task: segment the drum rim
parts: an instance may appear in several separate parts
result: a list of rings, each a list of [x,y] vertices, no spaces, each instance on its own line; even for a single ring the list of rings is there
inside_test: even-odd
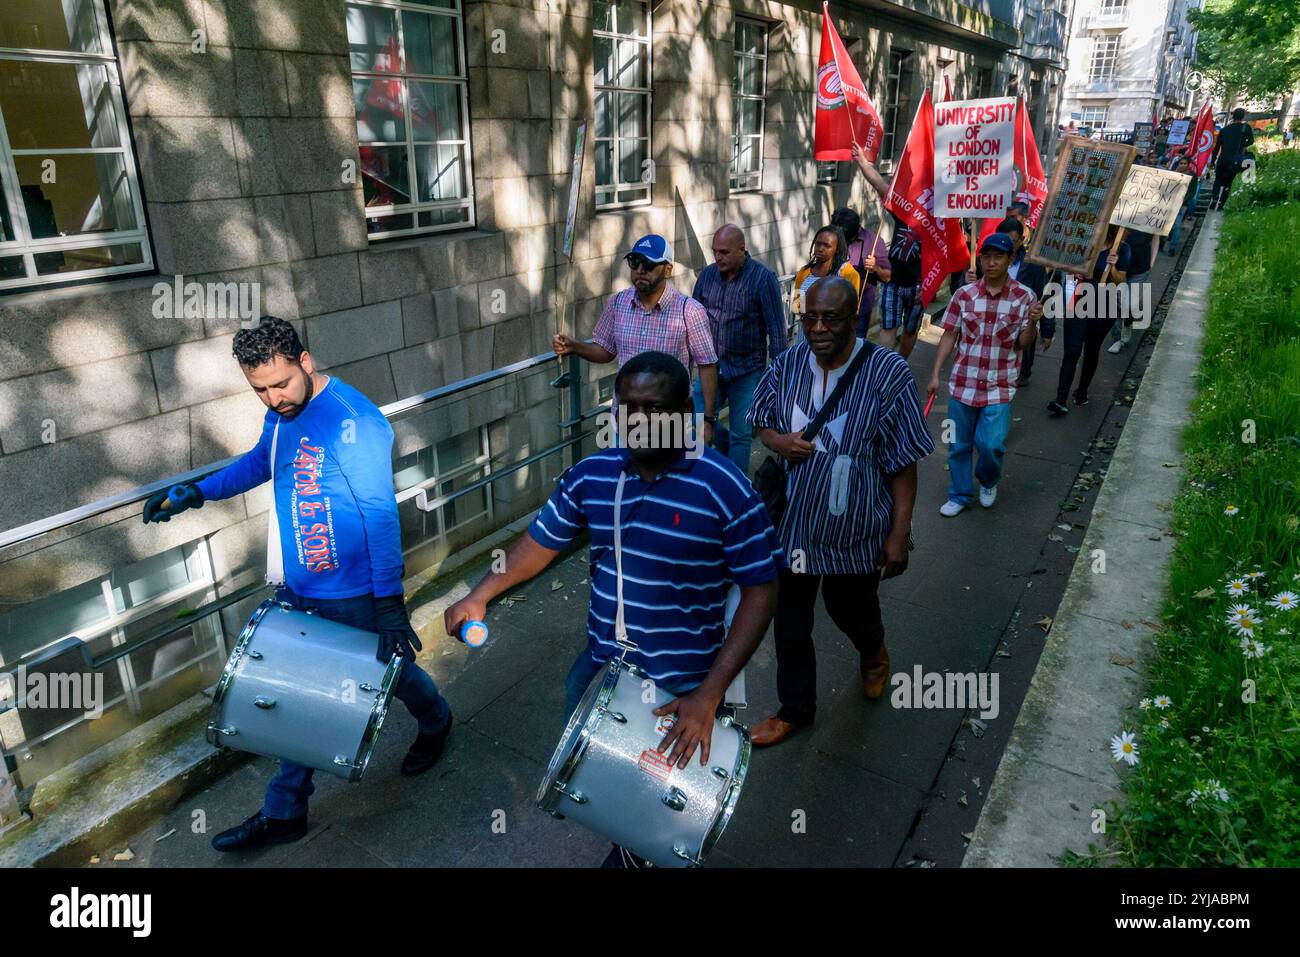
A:
[[[697,856],[697,861],[702,862],[718,842],[729,823],[737,805],[750,766],[752,754],[752,746],[748,729],[733,720],[730,726],[736,729],[741,738],[735,766],[720,808],[709,830],[701,843]]]
[[[259,625],[269,611],[274,607],[279,606],[287,610],[290,606],[273,598],[266,598],[254,611],[239,635],[214,689],[206,737],[210,744],[220,746],[218,729],[221,725],[222,708],[229,688],[234,679],[234,673]]]
[[[537,795],[537,805],[544,810],[553,810],[564,792],[556,787],[557,784],[566,783],[571,779],[585,757],[591,741],[608,711],[607,706],[612,699],[614,691],[623,670],[636,675],[636,670],[621,659],[612,659],[603,666],[605,673],[592,705],[579,726],[577,722],[582,713],[580,705],[568,722],[550,761]],[[557,761],[575,729],[578,739],[572,744],[566,757],[557,765]]]
[[[359,781],[364,773],[373,754],[382,725],[390,706],[398,674],[404,665],[404,660],[400,656],[394,655],[389,662],[355,757],[353,770],[349,777],[350,781]]]

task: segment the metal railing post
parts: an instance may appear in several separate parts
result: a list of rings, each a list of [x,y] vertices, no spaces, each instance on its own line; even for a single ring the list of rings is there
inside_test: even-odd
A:
[[[582,389],[584,381],[582,360],[575,354],[570,354],[568,359],[569,419],[571,423],[568,438],[575,438],[580,435],[583,428],[583,404]],[[585,456],[584,442],[579,441],[572,447],[570,464],[575,464]]]

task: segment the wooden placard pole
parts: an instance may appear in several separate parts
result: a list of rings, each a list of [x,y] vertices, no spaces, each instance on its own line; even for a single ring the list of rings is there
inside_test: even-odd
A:
[[[1117,254],[1118,250],[1126,235],[1126,227],[1119,227],[1117,231],[1116,236],[1110,248],[1110,252]],[[1101,279],[1102,284],[1108,282],[1112,271],[1112,266],[1108,263]]]

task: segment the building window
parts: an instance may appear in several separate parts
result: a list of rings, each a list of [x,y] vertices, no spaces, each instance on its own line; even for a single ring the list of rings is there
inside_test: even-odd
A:
[[[1104,128],[1106,124],[1108,108],[1105,106],[1089,106],[1081,108],[1080,115],[1080,124],[1095,129],[1099,129]]]
[[[730,189],[734,191],[761,189],[764,154],[764,127],[767,68],[768,29],[765,23],[738,17],[735,24],[734,48],[735,74],[733,81],[733,109],[734,113]]]
[[[153,269],[134,155],[131,149],[120,76],[102,0],[65,0],[61,3],[0,3],[0,290]]]
[[[650,203],[653,174],[650,131],[652,69],[651,44],[651,16],[647,0],[598,0],[593,5],[593,35],[595,86],[595,131],[594,135],[596,200],[597,209]]]
[[[890,54],[889,71],[886,80],[885,107],[882,119],[884,129],[880,157],[883,162],[892,163],[897,140],[897,129],[902,96],[910,87],[913,54],[909,51],[901,50],[892,50]]]
[[[428,499],[432,500],[452,494],[487,476],[490,458],[487,427],[481,427],[452,437],[398,458],[394,463],[394,477],[397,490],[406,490],[418,485],[423,486]],[[399,510],[401,520],[404,551],[409,552],[433,546],[440,548],[447,545],[453,534],[476,524],[489,524],[493,515],[493,498],[489,484],[429,512],[422,511],[398,492],[403,505]]]
[[[816,163],[817,183],[835,183],[838,179],[839,163],[835,161],[819,161]]]
[[[468,129],[467,81],[460,0],[350,0],[345,7],[368,235],[376,239],[473,225],[473,180]]]
[[[974,96],[975,99],[987,98],[991,96],[993,84],[993,69],[990,67],[981,67],[976,70],[976,80]]]
[[[1127,0],[1099,0],[1099,13],[1103,15],[1111,15],[1121,13],[1126,9],[1127,4]]]
[[[1109,80],[1113,77],[1115,70],[1121,38],[1119,34],[1110,34],[1095,37],[1089,69],[1089,80],[1093,82]]]

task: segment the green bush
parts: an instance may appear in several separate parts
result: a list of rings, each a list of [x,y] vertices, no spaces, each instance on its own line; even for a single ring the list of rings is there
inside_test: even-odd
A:
[[[1171,569],[1171,583],[1146,698],[1132,717],[1140,748],[1139,764],[1124,782],[1130,799],[1120,821],[1121,845],[1129,863],[1140,866],[1282,866],[1300,862],[1300,614],[1269,606],[1283,593],[1300,593],[1300,274],[1296,246],[1300,225],[1300,152],[1264,157],[1254,182],[1234,190],[1223,226],[1209,295],[1204,353],[1192,421],[1185,434],[1188,478],[1174,505],[1174,526],[1179,536]],[[1243,646],[1244,635],[1227,622],[1231,607],[1243,603],[1259,614],[1251,634],[1261,647]],[[1229,595],[1230,581],[1241,578],[1241,597]]]

